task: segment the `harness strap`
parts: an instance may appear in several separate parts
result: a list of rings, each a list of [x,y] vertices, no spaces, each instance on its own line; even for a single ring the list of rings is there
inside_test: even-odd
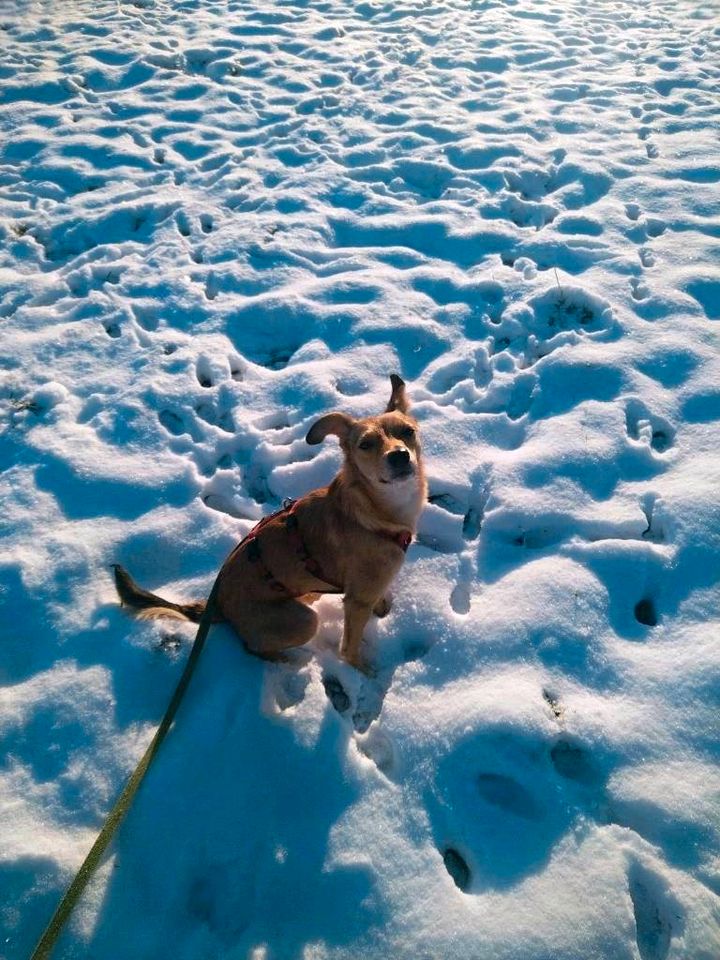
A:
[[[401,531],[397,532],[381,531],[377,531],[384,537],[393,541],[406,553],[413,538],[411,531]]]
[[[288,512],[285,523],[286,528],[290,542],[307,572],[317,579],[329,584],[334,587],[337,591],[342,592],[342,586],[326,575],[319,561],[310,554],[300,532],[298,519],[295,510],[300,501],[295,501]]]
[[[298,558],[308,573],[315,578],[333,587],[335,592],[343,592],[343,587],[325,573],[320,562],[310,554],[300,532],[296,510],[305,498],[293,500],[288,498],[281,509],[259,521],[238,546],[246,545],[246,556],[250,562],[257,564],[263,578],[273,590],[292,596],[291,591],[273,576],[272,571],[263,563],[258,535],[269,521],[285,514],[285,526],[289,540]],[[412,540],[412,533],[406,530],[397,532],[380,530],[375,532],[384,538],[390,540],[406,552]]]
[[[283,503],[282,508],[259,521],[235,549],[245,546],[248,561],[255,564],[263,579],[272,590],[291,596],[295,596],[283,583],[276,578],[263,560],[258,536],[269,521],[285,515],[285,525],[288,537],[305,569],[314,577],[333,587],[335,592],[342,592],[342,587],[324,574],[320,565],[310,554],[301,536],[295,510],[302,501],[288,498]]]

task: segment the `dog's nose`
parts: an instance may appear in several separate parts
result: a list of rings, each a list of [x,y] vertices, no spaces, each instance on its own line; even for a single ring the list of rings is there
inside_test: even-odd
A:
[[[410,460],[409,452],[405,449],[398,449],[389,453],[387,458],[390,465],[394,470],[402,470],[408,467]]]

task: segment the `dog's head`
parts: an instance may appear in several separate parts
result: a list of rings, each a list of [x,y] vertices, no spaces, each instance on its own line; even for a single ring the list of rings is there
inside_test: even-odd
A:
[[[421,472],[420,449],[417,423],[409,414],[409,405],[403,380],[394,373],[391,377],[392,392],[385,411],[379,415],[362,419],[355,419],[345,413],[335,412],[320,418],[309,430],[306,440],[309,444],[319,444],[330,434],[338,436],[348,465],[359,473],[371,485],[384,489],[419,477]]]

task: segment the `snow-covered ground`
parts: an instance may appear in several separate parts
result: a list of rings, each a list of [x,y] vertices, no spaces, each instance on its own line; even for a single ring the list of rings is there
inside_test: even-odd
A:
[[[715,960],[720,954],[720,589],[720,358],[720,11],[716,3],[682,0],[294,0],[62,0],[9,0],[0,6],[0,281],[2,488],[0,699],[0,957],[26,958],[161,716],[185,660],[195,628],[175,622],[133,623],[117,607],[109,564],[122,561],[144,585],[179,599],[203,597],[227,551],[263,512],[330,479],[340,460],[336,443],[310,448],[303,437],[315,417],[336,407],[362,415],[380,410],[393,370],[407,379],[425,444],[431,498],[397,584],[392,615],[368,629],[379,676],[370,681],[337,661],[342,608],[335,597],[322,600],[323,626],[308,658],[273,666],[249,657],[227,628],[215,628],[175,727],[57,952],[59,958],[186,960]]]

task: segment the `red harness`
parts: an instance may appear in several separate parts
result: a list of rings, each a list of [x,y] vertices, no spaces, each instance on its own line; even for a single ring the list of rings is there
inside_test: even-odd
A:
[[[300,532],[296,509],[303,501],[288,499],[283,502],[282,508],[261,519],[238,545],[236,551],[245,546],[247,559],[256,565],[262,576],[272,590],[293,596],[286,586],[276,579],[263,561],[258,536],[269,522],[279,517],[285,516],[285,528],[290,542],[299,560],[310,575],[334,588],[323,592],[343,593],[343,588],[325,574],[321,565],[309,552]],[[406,552],[412,540],[412,533],[408,531],[395,532],[380,530],[375,532],[380,536],[393,542]]]

